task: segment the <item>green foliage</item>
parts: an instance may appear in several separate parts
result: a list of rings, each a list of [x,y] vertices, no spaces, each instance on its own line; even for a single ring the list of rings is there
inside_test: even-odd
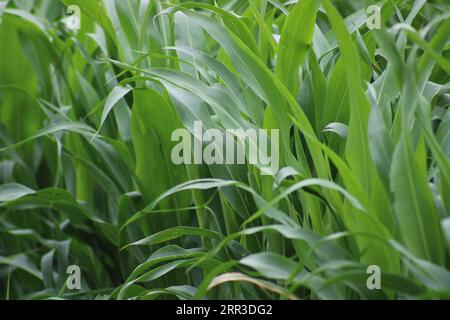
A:
[[[427,299],[450,298],[450,45],[450,7],[443,1],[270,0],[164,1],[124,0],[2,0],[0,10],[0,299]],[[174,164],[171,160],[173,130],[184,128],[193,133],[193,121],[202,121],[204,129],[280,129],[280,171],[274,175],[261,175],[259,168],[250,164],[238,165]],[[67,266],[76,264],[81,267],[82,287],[79,291],[66,288]],[[381,30],[368,29],[366,8],[373,3],[381,7]],[[366,285],[368,265],[380,266],[382,289],[370,290]],[[66,9],[73,4],[82,9],[80,30],[68,29]]]

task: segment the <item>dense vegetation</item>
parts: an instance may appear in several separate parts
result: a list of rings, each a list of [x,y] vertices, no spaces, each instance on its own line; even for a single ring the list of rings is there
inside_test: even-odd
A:
[[[357,299],[450,298],[450,85],[450,7],[447,0],[330,1],[226,0],[188,2],[175,0],[1,0],[0,7],[0,299],[174,299]],[[263,176],[256,165],[176,165],[171,161],[172,131],[184,127],[192,131],[194,120],[201,120],[206,128],[277,128],[280,132],[280,172]],[[68,265],[81,267],[82,290],[68,290],[66,283]],[[80,30],[68,28],[66,9],[75,4],[82,10]],[[381,8],[381,29],[368,28],[367,6],[375,4]],[[381,289],[369,290],[367,268],[373,264],[381,269]]]

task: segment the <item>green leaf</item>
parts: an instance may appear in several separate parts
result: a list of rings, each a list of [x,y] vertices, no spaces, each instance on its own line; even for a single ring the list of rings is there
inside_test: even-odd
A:
[[[10,183],[8,184],[0,185],[0,202],[6,202],[15,200],[27,195],[36,193],[35,192],[35,191],[25,186],[15,183]]]
[[[415,255],[420,258],[427,259],[439,265],[444,265],[444,260],[445,248],[437,211],[432,199],[431,193],[428,187],[427,179],[422,167],[420,167],[413,151],[410,138],[405,135],[398,144],[395,150],[392,162],[391,175],[391,189],[395,196],[395,212],[402,239],[409,250]]]
[[[169,241],[183,236],[191,236],[195,235],[198,236],[202,236],[210,238],[219,238],[219,233],[212,231],[203,229],[191,227],[180,226],[166,229],[162,231],[158,232],[143,239],[127,245],[121,249],[123,250],[131,246],[136,246],[149,245],[156,244]]]
[[[277,59],[276,70],[278,76],[286,86],[290,93],[295,97],[300,89],[299,73],[299,68],[304,61],[307,53],[311,46],[316,19],[316,15],[321,1],[313,0],[304,0],[297,3],[290,11],[282,30],[280,41],[279,55]]]

